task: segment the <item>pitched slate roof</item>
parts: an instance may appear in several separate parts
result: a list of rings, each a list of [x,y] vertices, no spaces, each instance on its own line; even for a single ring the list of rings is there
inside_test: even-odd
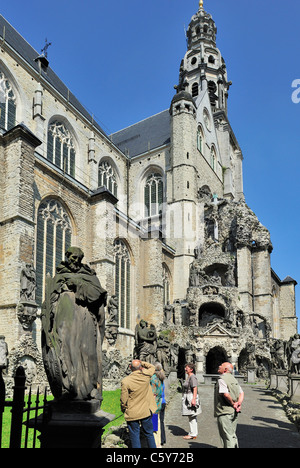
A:
[[[106,133],[94,120],[87,110],[77,99],[49,66],[41,68],[41,74],[44,79],[104,135],[110,139],[123,153],[131,157],[141,154],[170,142],[170,119],[169,110],[164,111],[129,127],[119,131],[109,136]],[[40,73],[40,66],[37,59],[42,56],[10,25],[10,23],[0,14],[0,42],[5,42],[33,68],[38,73]]]
[[[112,141],[120,150],[131,158],[170,143],[170,114],[168,109],[126,128],[110,135]]]
[[[297,285],[297,281],[291,277],[289,276],[287,276],[283,281],[282,279],[282,283],[295,283],[293,284]]]
[[[36,59],[41,56],[7,21],[1,14],[0,17],[0,43],[5,41],[19,55],[38,73],[40,72],[39,62]],[[46,68],[42,68],[41,71],[42,77],[56,90],[87,119],[102,133],[107,136],[103,129],[94,121],[92,117],[85,108],[70,91],[64,83],[59,78],[49,66]]]

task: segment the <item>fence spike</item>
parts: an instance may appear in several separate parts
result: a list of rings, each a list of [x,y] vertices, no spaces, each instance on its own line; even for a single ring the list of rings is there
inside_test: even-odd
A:
[[[11,429],[10,440],[10,448],[21,448],[22,429],[23,415],[24,402],[25,388],[26,390],[25,384],[26,380],[25,371],[23,367],[19,366],[16,371],[15,380],[13,400],[12,413]]]

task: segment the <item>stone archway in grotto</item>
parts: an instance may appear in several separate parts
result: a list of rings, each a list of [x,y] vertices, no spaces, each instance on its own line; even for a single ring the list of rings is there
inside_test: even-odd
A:
[[[217,374],[218,372],[218,368],[223,362],[227,362],[228,360],[227,354],[225,350],[221,347],[219,346],[215,346],[214,348],[210,349],[206,357],[206,374]]]
[[[238,372],[243,375],[246,375],[248,366],[253,366],[257,367],[258,361],[257,356],[255,353],[255,347],[252,342],[248,342],[244,348],[241,351],[238,358]]]
[[[185,369],[186,359],[185,354],[186,356],[186,350],[180,346],[178,356],[177,375],[178,379],[185,379]]]
[[[199,310],[199,326],[205,326],[211,322],[215,319],[224,319],[226,314],[224,306],[218,303],[214,302],[207,302],[209,303],[202,304],[202,305]]]
[[[249,356],[249,354],[246,348],[245,348],[243,349],[242,349],[238,358],[238,369],[239,373],[244,374],[246,374],[248,362]]]

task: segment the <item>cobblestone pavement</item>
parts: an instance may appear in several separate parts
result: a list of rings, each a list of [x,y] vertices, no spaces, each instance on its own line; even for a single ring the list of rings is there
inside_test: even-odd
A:
[[[243,389],[245,393],[245,400],[242,408],[242,412],[239,416],[238,433],[239,444],[240,448],[300,448],[300,435],[295,425],[289,421],[282,406],[271,394],[267,389],[261,386],[243,384]],[[199,433],[197,439],[189,441],[184,440],[182,436],[186,435],[189,429],[188,418],[181,416],[181,394],[177,393],[173,396],[166,409],[165,420],[166,437],[167,442],[164,448],[184,448],[188,449],[205,448],[223,448],[218,433],[216,420],[213,416],[213,401],[214,385],[199,385],[199,391],[202,407],[202,414],[198,416],[198,427]]]

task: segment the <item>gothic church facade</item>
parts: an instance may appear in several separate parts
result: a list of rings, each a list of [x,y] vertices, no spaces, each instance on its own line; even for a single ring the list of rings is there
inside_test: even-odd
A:
[[[118,313],[118,335],[112,344],[124,357],[132,352],[136,325],[142,318],[159,328],[163,321],[165,306],[173,304],[174,315],[172,325],[196,330],[197,340],[202,342],[195,351],[199,370],[204,371],[208,354],[216,344],[215,336],[224,337],[225,350],[237,363],[245,342],[233,351],[238,329],[244,326],[256,327],[262,338],[287,339],[297,331],[295,304],[295,280],[289,277],[282,281],[271,268],[270,259],[272,248],[269,232],[246,205],[243,192],[243,155],[227,116],[227,102],[230,85],[225,62],[216,44],[216,27],[211,15],[206,12],[200,2],[199,10],[192,18],[187,33],[188,50],[181,62],[177,90],[168,109],[111,135],[106,134],[50,67],[47,57],[36,52],[4,18],[0,16],[0,253],[0,334],[4,335],[10,350],[18,350],[19,343],[30,338],[39,349],[39,319],[29,322],[20,308],[22,273],[29,266],[35,271],[37,316],[43,301],[46,275],[54,275],[56,266],[63,260],[66,249],[72,245],[80,246],[85,254],[84,261],[94,268],[109,297],[116,297]]]

